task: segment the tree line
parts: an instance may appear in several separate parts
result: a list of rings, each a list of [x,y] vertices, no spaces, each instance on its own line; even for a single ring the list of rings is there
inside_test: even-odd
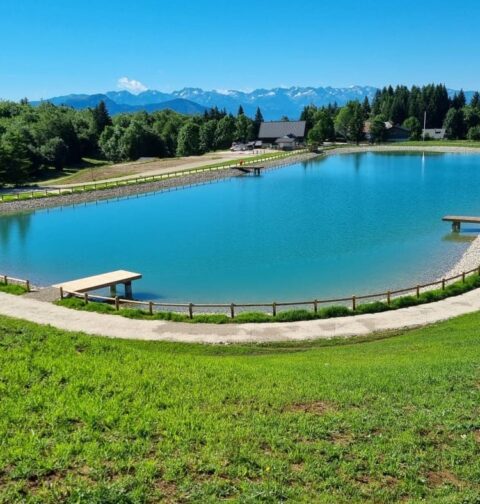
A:
[[[365,122],[369,123],[370,139],[375,142],[385,141],[387,137],[385,122],[389,121],[395,125],[401,125],[410,131],[410,139],[417,140],[422,137],[425,112],[426,114],[426,128],[446,128],[446,138],[454,140],[461,139],[480,140],[480,94],[476,92],[468,104],[463,90],[450,97],[445,85],[430,84],[422,87],[390,86],[377,91],[371,103],[367,97],[361,102],[356,100],[348,102],[344,107],[339,107],[335,104],[319,108],[312,105],[304,108],[300,119],[307,121],[309,143],[319,143],[340,138],[348,141],[357,143],[364,139]]]
[[[189,116],[166,110],[151,113],[143,112],[110,116],[104,102],[100,102],[96,107],[83,110],[79,110],[46,102],[36,106],[30,105],[26,99],[18,103],[9,101],[0,102],[0,184],[27,182],[39,177],[45,169],[54,168],[58,170],[81,163],[83,158],[100,158],[114,162],[135,160],[141,157],[168,157],[197,155],[214,150],[230,148],[233,141],[246,141],[256,139],[263,118],[259,108],[254,119],[247,117],[241,106],[236,116],[215,108],[206,111],[203,115]]]

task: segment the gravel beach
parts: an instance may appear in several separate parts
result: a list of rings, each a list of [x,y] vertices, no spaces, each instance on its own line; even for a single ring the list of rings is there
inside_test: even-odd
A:
[[[47,197],[43,198],[14,201],[0,203],[0,215],[31,211],[62,206],[67,206],[96,201],[119,198],[127,196],[194,186],[222,180],[233,177],[246,176],[243,172],[234,168],[229,168],[179,176],[147,183],[116,187],[109,189]],[[309,153],[302,154],[284,159],[274,160],[258,164],[267,169],[274,168],[308,160],[315,158],[319,154]]]

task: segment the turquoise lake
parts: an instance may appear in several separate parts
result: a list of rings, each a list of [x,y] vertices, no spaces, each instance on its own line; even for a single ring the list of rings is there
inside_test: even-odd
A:
[[[450,225],[441,221],[444,214],[480,214],[480,155],[402,153],[363,153],[338,155],[267,171],[259,177],[245,176],[180,190],[0,217],[0,272],[28,279],[41,286],[118,269],[138,271],[145,277],[134,285],[134,297],[188,302],[279,301],[357,295],[412,285],[439,277],[456,262],[476,234],[474,228],[466,226],[457,238],[452,235]]]

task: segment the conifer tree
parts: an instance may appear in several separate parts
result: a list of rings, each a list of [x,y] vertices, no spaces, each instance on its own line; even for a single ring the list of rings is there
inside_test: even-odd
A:
[[[255,139],[259,137],[258,136],[260,128],[261,123],[264,122],[264,119],[261,111],[259,107],[257,107],[253,125],[253,135]]]
[[[98,104],[92,111],[94,122],[94,126],[96,134],[99,135],[102,133],[106,126],[112,126],[112,121],[105,103],[102,99]]]

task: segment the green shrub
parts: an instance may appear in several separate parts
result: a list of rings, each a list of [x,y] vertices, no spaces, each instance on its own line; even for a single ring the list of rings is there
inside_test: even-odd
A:
[[[22,295],[26,293],[27,291],[26,287],[25,287],[21,285],[11,284],[6,284],[2,282],[0,282],[0,291],[3,292],[10,294],[17,295]]]
[[[149,313],[145,311],[140,309],[126,308],[122,308],[119,313],[121,315],[127,318],[134,319],[140,319],[151,318],[150,314]]]
[[[369,303],[363,304],[362,304],[357,307],[356,312],[361,314],[374,313],[382,312],[387,311],[391,309],[386,303],[378,301],[377,301]]]
[[[157,320],[161,320],[179,322],[185,322],[189,320],[188,316],[184,314],[171,312],[155,312],[153,316],[153,319]]]
[[[226,324],[231,322],[231,318],[226,315],[222,314],[217,314],[211,313],[213,314],[202,314],[196,315],[191,319],[186,320],[193,323],[205,323],[222,324]]]
[[[392,299],[391,305],[392,309],[396,309],[414,306],[420,304],[420,303],[419,299],[413,296],[402,296],[404,297],[397,298],[393,300]]]
[[[311,311],[303,309],[293,310],[283,311],[277,314],[274,319],[275,321],[284,322],[289,322],[307,320],[311,320],[315,318],[315,314]]]
[[[426,303],[437,301],[444,299],[443,291],[426,291],[428,292],[421,293],[419,297],[419,304]]]
[[[348,307],[341,305],[333,305],[319,310],[317,318],[331,318],[347,316],[354,314]]]
[[[266,313],[262,312],[242,312],[237,315],[234,319],[236,323],[258,323],[271,322],[274,320],[272,316]]]

